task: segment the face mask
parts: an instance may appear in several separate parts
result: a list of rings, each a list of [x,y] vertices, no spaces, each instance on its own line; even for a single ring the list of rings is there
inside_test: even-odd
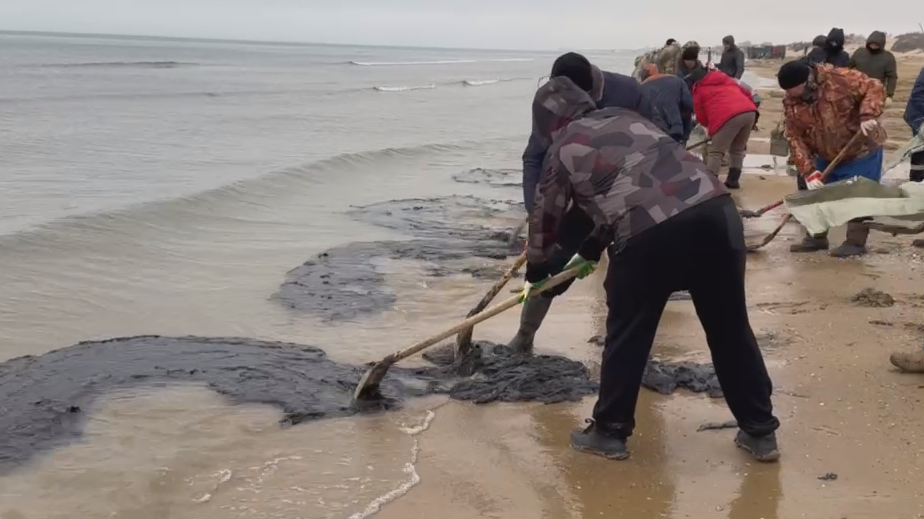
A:
[[[801,101],[805,103],[814,103],[818,97],[816,76],[814,71],[811,71],[808,79],[805,84],[803,91],[800,96]]]

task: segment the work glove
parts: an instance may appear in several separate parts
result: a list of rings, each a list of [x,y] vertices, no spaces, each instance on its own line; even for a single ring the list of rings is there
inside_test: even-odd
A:
[[[532,282],[526,281],[522,290],[518,298],[519,303],[523,303],[530,299],[531,295],[548,281],[548,278],[547,278],[537,282]]]
[[[594,272],[597,266],[597,262],[588,260],[584,258],[579,254],[575,254],[569,262],[565,266],[563,270],[567,271],[577,267],[577,273],[575,277],[582,280]]]
[[[893,101],[892,97],[886,97],[885,102],[885,106],[887,106],[891,105]]]
[[[805,179],[808,190],[814,190],[824,186],[824,183],[822,179],[822,173],[816,170],[806,177]]]
[[[879,126],[878,120],[874,119],[869,119],[860,123],[860,130],[864,136],[868,136],[871,134],[875,134]]]

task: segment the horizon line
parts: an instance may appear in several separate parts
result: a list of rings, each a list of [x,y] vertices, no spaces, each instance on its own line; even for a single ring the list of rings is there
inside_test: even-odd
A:
[[[429,46],[405,45],[361,44],[318,42],[287,40],[272,40],[171,36],[144,34],[128,34],[52,31],[0,29],[0,35],[61,37],[113,39],[122,40],[183,41],[192,42],[229,43],[283,46],[319,46],[342,47],[375,47],[397,49],[416,49],[470,51],[490,51],[536,53],[545,53],[566,52],[570,50],[577,52],[631,52],[638,51],[647,47],[641,47],[637,49],[522,49],[509,48]]]

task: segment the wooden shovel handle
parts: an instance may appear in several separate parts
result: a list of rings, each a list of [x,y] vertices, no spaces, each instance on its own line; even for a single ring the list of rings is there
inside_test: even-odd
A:
[[[467,315],[466,318],[473,317],[485,309],[516,273],[526,262],[526,252],[523,252],[514,262],[504,274],[491,288],[479,302]],[[473,327],[460,332],[456,339],[456,355],[458,359],[460,351],[470,346],[473,332]]]
[[[519,295],[512,297],[477,314],[446,330],[402,350],[398,351],[387,357],[389,364],[402,360],[446,339],[520,304]],[[558,285],[575,277],[580,267],[576,267],[563,272],[551,278],[531,293],[530,298],[534,297]]]
[[[844,147],[840,151],[836,157],[829,163],[822,173],[822,181],[825,181],[829,177],[845,155],[849,148],[850,148],[863,136],[862,131],[858,131]]]

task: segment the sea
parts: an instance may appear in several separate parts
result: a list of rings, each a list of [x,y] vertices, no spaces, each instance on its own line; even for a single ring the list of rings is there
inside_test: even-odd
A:
[[[558,52],[463,50],[212,41],[127,37],[0,33],[0,361],[49,352],[81,341],[140,335],[253,337],[321,346],[337,361],[365,363],[447,326],[484,293],[486,284],[421,278],[419,267],[396,261],[379,265],[400,297],[392,313],[336,326],[270,300],[288,271],[324,250],[352,241],[392,239],[400,233],[362,223],[344,215],[354,206],[399,199],[460,194],[518,200],[521,190],[452,182],[453,175],[476,169],[518,168],[530,127],[529,102]],[[235,406],[204,387],[166,386],[109,393],[90,409],[80,442],[61,446],[0,477],[0,518],[167,518],[250,517],[365,518],[416,484],[417,437],[435,415],[424,403],[383,418],[349,418],[284,429],[274,406]],[[635,52],[593,51],[586,55],[603,69],[630,73]]]

